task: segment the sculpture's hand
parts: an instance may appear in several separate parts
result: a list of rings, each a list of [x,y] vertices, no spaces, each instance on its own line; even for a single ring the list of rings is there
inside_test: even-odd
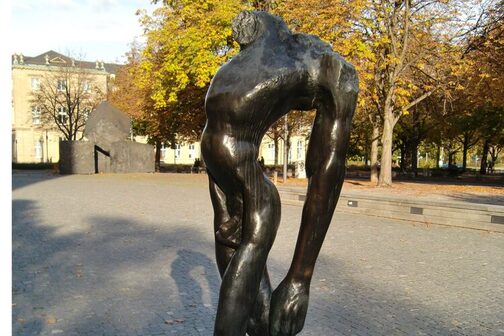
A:
[[[241,240],[241,224],[239,219],[236,216],[221,224],[221,225],[216,233],[216,240],[223,245],[235,249],[237,249]]]
[[[303,327],[308,308],[309,294],[309,281],[298,281],[286,278],[280,284],[274,291],[272,295],[270,314],[270,336],[290,336],[295,335],[301,331]]]

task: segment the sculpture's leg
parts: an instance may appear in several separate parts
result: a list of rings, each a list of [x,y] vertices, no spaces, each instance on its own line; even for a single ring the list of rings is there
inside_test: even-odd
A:
[[[248,322],[247,331],[248,336],[269,336],[269,317],[270,303],[272,292],[272,288],[268,272],[267,267],[265,266],[260,285],[259,290],[254,308]]]
[[[223,278],[219,298],[219,303],[215,326],[215,335],[224,336],[224,335],[235,336],[245,335],[246,331],[251,335],[267,335],[267,324],[269,300],[271,288],[266,269],[266,259],[275,237],[280,218],[280,202],[277,190],[273,184],[265,178],[259,164],[255,160],[243,163],[245,165],[237,170],[244,176],[237,176],[242,183],[243,210],[247,211],[243,215],[243,224],[241,232],[241,241],[234,252],[220,254],[221,259],[220,267]],[[222,192],[214,187],[212,200],[224,200]],[[249,317],[255,314],[255,318],[249,321]],[[223,215],[223,219],[230,217]],[[223,266],[227,263],[227,267]]]
[[[319,107],[311,135],[307,157],[307,172],[309,180],[307,195],[303,210],[300,230],[291,267],[286,277],[274,291],[272,295],[270,314],[270,336],[288,336],[298,334],[303,327],[308,307],[309,289],[314,267],[333,214],[343,182],[345,171],[345,158],[349,138],[352,114],[355,104],[355,96],[342,94],[333,104],[329,103]]]
[[[217,185],[209,171],[209,190],[214,212],[214,228],[215,238],[216,260],[220,274],[223,275],[232,256],[241,239],[241,233],[243,206],[241,195],[229,195],[227,198],[224,193]]]
[[[225,194],[216,184],[209,172],[209,186],[210,194],[214,211],[214,231],[216,234],[215,248],[218,268],[222,277],[237,246],[241,240],[241,220],[243,213],[243,203],[240,195],[227,204]],[[247,332],[249,336],[268,336],[269,332],[269,312],[271,295],[272,291],[270,279],[268,274],[267,267],[265,267],[255,305],[248,323]],[[226,241],[222,234],[223,231],[230,232],[238,232],[240,235],[237,242],[233,236],[233,241]],[[233,213],[232,217],[229,213]]]

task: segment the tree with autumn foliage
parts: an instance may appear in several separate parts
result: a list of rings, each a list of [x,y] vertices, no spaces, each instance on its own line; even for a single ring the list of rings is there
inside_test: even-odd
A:
[[[148,136],[148,142],[155,145],[155,169],[159,172],[160,165],[161,149],[161,145],[166,142],[165,133],[166,124],[160,112],[153,113],[153,103],[150,97],[151,91],[149,87],[141,87],[136,83],[139,75],[141,56],[141,47],[137,42],[133,42],[130,50],[126,54],[127,62],[117,72],[109,99],[117,107],[129,115],[132,119],[132,127],[134,135]]]
[[[408,159],[411,167],[416,168],[416,149],[421,142],[433,139],[433,131],[417,130],[419,125],[439,129],[436,140],[438,148],[445,147],[454,155],[459,148],[465,153],[485,134],[480,127],[475,131],[472,116],[484,106],[499,107],[500,80],[499,43],[501,36],[498,6],[494,6],[468,33],[459,33],[465,30],[457,26],[461,12],[467,12],[470,5],[458,0],[305,0],[215,1],[166,0],[151,16],[143,14],[140,19],[148,42],[140,50],[128,73],[144,102],[140,110],[143,130],[160,145],[198,138],[204,124],[204,96],[213,75],[221,65],[238,52],[238,46],[231,39],[231,21],[240,10],[256,8],[281,15],[293,32],[311,33],[317,35],[353,64],[359,73],[360,91],[352,138],[356,143],[353,147],[355,154],[362,149],[370,159],[372,171],[371,178],[383,186],[391,185],[391,169],[394,146],[403,148],[401,155]],[[268,134],[277,141],[285,137],[284,122],[280,121]],[[294,131],[293,123],[303,124],[303,129],[310,125],[312,119],[289,116],[289,135]],[[378,165],[380,143],[381,157]],[[495,152],[489,144],[488,151]]]
[[[469,36],[465,56],[471,65],[468,73],[466,98],[475,112],[482,149],[482,156],[480,174],[486,174],[488,166],[493,167],[498,155],[504,147],[504,84],[504,36],[504,1],[500,0],[482,10],[474,27]],[[490,161],[487,159],[490,153]]]
[[[159,167],[161,145],[173,146],[178,143],[199,138],[205,122],[204,105],[204,97],[211,79],[219,67],[238,51],[238,46],[231,41],[231,21],[243,7],[240,1],[231,0],[221,1],[212,0],[204,1],[164,0],[151,16],[139,11],[140,23],[144,29],[146,40],[145,45],[141,46],[136,45],[129,54],[128,63],[117,77],[116,83],[120,83],[116,101],[118,106],[130,114],[134,118],[136,127],[139,132],[148,136],[149,142],[156,145],[156,162]]]
[[[371,152],[372,180],[377,180],[378,142],[382,145],[379,184],[385,186],[392,184],[391,172],[394,129],[401,117],[409,114],[411,109],[430,96],[437,90],[451,90],[453,85],[447,84],[446,78],[451,75],[450,62],[445,62],[457,52],[457,47],[450,43],[452,36],[451,18],[458,15],[456,1],[430,0],[407,1],[403,0],[351,0],[303,1],[285,0],[276,2],[275,11],[285,18],[293,30],[314,34],[331,43],[334,49],[356,66],[360,79],[360,90],[358,106],[356,114],[362,113],[368,116],[372,128],[371,143]]]
[[[178,121],[177,136],[197,137],[201,131],[202,113],[204,93],[217,69],[233,55],[238,52],[237,45],[231,41],[231,21],[243,7],[240,1],[232,0],[219,1],[215,0],[201,1],[175,0],[163,1],[164,5],[155,10],[152,16],[142,15],[141,22],[148,40],[142,52],[137,79],[137,85],[141,88],[149,88],[154,110],[167,112],[163,117]]]
[[[391,171],[394,129],[401,117],[410,114],[411,110],[444,84],[444,76],[447,72],[443,58],[452,51],[442,35],[438,30],[440,24],[445,24],[448,20],[447,15],[453,15],[453,11],[443,1],[373,1],[370,13],[363,20],[365,31],[376,61],[373,71],[373,78],[368,85],[372,104],[376,106],[382,128],[381,133],[381,140],[382,148],[380,164],[379,186],[386,186],[391,185],[392,181]],[[415,133],[414,139],[410,139],[415,147],[418,143],[418,132]],[[419,120],[417,112],[412,120]]]

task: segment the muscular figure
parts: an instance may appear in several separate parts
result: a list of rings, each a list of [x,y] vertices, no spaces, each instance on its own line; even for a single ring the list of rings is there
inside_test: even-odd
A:
[[[206,99],[207,122],[201,140],[202,155],[208,170],[210,193],[215,215],[214,220],[217,263],[222,279],[214,334],[220,336],[259,336],[296,335],[303,327],[308,305],[309,288],[316,260],[332,217],[341,188],[345,170],[345,158],[358,89],[356,71],[327,45],[314,36],[291,33],[280,18],[258,11],[243,11],[233,20],[233,35],[242,50],[216,73],[209,88]],[[306,168],[309,184],[293,261],[287,275],[276,289],[272,290],[266,266],[267,257],[276,235],[280,220],[280,199],[275,187],[264,174],[258,161],[259,147],[264,134],[272,124],[291,110],[306,110],[317,109],[306,159]]]

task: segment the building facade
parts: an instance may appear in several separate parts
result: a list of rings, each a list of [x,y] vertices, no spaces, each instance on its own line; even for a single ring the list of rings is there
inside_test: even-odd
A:
[[[43,120],[41,108],[34,101],[34,97],[44,81],[49,76],[57,79],[53,82],[55,91],[64,89],[67,84],[63,78],[69,71],[77,73],[85,72],[90,81],[81,83],[82,90],[91,90],[97,88],[106,95],[111,89],[115,74],[120,65],[99,61],[93,62],[79,61],[53,51],[49,51],[34,57],[24,56],[20,54],[12,55],[12,161],[16,163],[55,163],[59,161],[59,142],[64,136],[60,129],[53,123]],[[185,142],[178,144],[173,148],[167,147],[162,148],[161,159],[165,164],[172,164],[193,165],[196,159],[201,159],[200,142]],[[304,160],[308,142],[305,136],[292,136],[290,140],[291,144],[288,156],[288,162],[293,163]],[[275,165],[275,143],[265,135],[260,147],[259,157],[264,159],[265,165]],[[284,141],[278,141],[277,164],[282,165],[284,161]],[[56,117],[65,120],[68,116],[63,108]],[[134,141],[146,143],[147,137],[135,137]]]
[[[55,123],[46,122],[42,114],[42,108],[34,102],[34,96],[48,77],[55,78],[61,77],[55,84],[55,92],[63,90],[66,85],[70,85],[64,75],[70,73],[85,73],[87,79],[79,84],[84,92],[96,90],[104,93],[106,97],[119,65],[100,61],[92,62],[76,60],[51,50],[34,57],[25,56],[21,54],[12,55],[12,161],[18,163],[59,162],[59,142],[63,135]],[[58,112],[59,121],[67,122],[68,114],[63,105]]]
[[[200,142],[186,142],[188,143],[177,144],[175,148],[163,147],[161,151],[161,161],[167,164],[180,164],[187,165],[194,164],[195,159],[201,159]],[[291,143],[288,154],[288,164],[300,161],[305,161],[305,157],[308,144],[308,139],[304,136],[292,136],[289,143]],[[275,165],[275,144],[271,139],[265,136],[260,146],[258,159],[263,158],[265,165]],[[284,142],[281,139],[278,143],[278,156],[277,165],[283,165],[285,152]],[[143,142],[146,140],[138,138],[137,141]]]

